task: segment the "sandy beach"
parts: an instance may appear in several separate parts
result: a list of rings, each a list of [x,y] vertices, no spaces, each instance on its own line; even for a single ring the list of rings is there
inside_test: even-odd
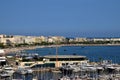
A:
[[[120,44],[62,44],[60,45],[49,45],[35,46],[31,46],[27,47],[29,46],[25,47],[21,47],[9,48],[5,48],[4,50],[6,54],[11,53],[15,53],[19,51],[26,50],[30,50],[38,48],[52,47],[57,47],[55,46],[59,47],[66,46],[120,46]]]

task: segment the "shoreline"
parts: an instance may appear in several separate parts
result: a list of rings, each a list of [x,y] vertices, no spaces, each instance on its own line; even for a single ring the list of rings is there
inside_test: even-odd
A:
[[[26,50],[30,50],[38,48],[45,48],[49,47],[47,48],[51,47],[52,48],[57,47],[70,46],[120,46],[120,44],[62,44],[60,45],[46,45],[36,46],[32,46],[22,47],[8,48],[2,49],[4,50],[6,54],[19,52],[20,51]]]

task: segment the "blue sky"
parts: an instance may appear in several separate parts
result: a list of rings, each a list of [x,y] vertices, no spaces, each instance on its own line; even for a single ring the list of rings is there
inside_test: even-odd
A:
[[[7,34],[26,35],[43,35],[47,36],[52,35],[57,35],[69,37],[79,37],[120,37],[120,0],[0,0],[0,34]]]

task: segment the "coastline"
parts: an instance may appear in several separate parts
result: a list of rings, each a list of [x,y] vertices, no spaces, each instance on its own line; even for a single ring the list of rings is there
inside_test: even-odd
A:
[[[42,48],[53,47],[57,47],[70,46],[120,46],[120,44],[63,44],[59,45],[45,45],[37,46],[33,46],[21,47],[9,48],[5,48],[4,50],[6,54],[19,52],[20,51],[26,50],[30,50],[38,48]]]

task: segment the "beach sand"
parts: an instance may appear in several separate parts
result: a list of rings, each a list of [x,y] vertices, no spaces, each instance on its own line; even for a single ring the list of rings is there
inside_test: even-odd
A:
[[[14,53],[25,50],[30,50],[34,49],[39,48],[51,47],[55,47],[68,46],[120,46],[120,44],[63,44],[59,45],[47,45],[37,46],[33,46],[21,47],[9,48],[5,48],[4,50],[6,54],[10,53]]]

